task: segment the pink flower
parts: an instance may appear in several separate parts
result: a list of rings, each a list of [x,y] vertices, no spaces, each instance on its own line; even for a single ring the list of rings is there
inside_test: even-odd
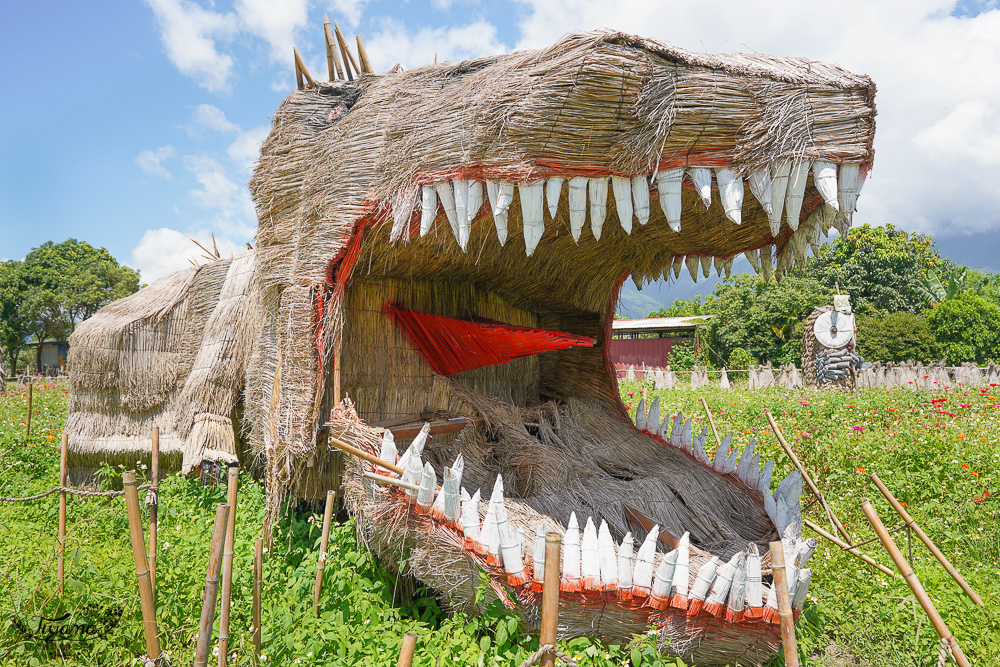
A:
[[[854,426],[850,427],[852,430],[857,431],[863,432],[865,429],[865,427],[861,426]]]

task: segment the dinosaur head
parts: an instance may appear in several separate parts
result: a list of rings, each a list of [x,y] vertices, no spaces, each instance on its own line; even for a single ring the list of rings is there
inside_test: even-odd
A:
[[[768,659],[780,638],[766,618],[768,542],[787,532],[788,548],[808,554],[795,529],[800,482],[794,475],[771,492],[771,463],[761,466],[750,443],[742,455],[661,405],[642,407],[635,425],[620,402],[607,354],[617,291],[628,276],[639,283],[686,270],[694,277],[728,270],[740,252],[767,276],[789,271],[831,226],[847,227],[873,156],[874,84],[868,79],[819,62],[748,54],[706,56],[620,33],[572,34],[549,48],[316,85],[291,94],[278,110],[251,184],[260,222],[254,268],[266,321],[248,373],[247,408],[253,442],[274,461],[275,474],[307,479],[313,469],[284,462],[310,459],[329,434],[390,458],[408,446],[401,468],[414,467],[404,484],[462,479],[449,498],[442,487],[435,512],[418,502],[417,492],[370,481],[387,471],[352,459],[344,479],[350,503],[372,547],[390,558],[408,550],[411,570],[460,606],[474,606],[475,568],[487,569],[496,594],[521,610],[527,623],[537,622],[537,592],[532,589],[536,533],[560,531],[579,562],[564,561],[567,631],[624,639],[652,624],[669,650],[701,663]],[[384,426],[418,415],[440,420],[469,419],[463,430],[383,441]]]

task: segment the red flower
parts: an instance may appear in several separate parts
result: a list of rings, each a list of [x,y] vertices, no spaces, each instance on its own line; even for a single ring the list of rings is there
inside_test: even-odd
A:
[[[907,505],[907,503],[905,502],[900,502],[900,504],[902,507],[906,507]]]
[[[967,469],[970,467],[969,464],[965,463],[962,463],[961,466],[962,468]]]
[[[974,477],[979,477],[979,473],[974,471],[973,471],[969,474]]]

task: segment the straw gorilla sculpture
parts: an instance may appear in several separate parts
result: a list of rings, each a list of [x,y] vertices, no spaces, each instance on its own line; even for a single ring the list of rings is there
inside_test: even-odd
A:
[[[642,406],[634,425],[620,402],[606,352],[618,290],[628,275],[638,283],[669,273],[727,271],[740,251],[767,277],[790,270],[831,226],[847,227],[873,154],[875,86],[868,78],[808,60],[692,53],[625,34],[601,32],[569,35],[550,48],[315,85],[291,94],[278,109],[250,185],[260,218],[255,251],[175,274],[107,307],[77,328],[72,341],[71,467],[77,480],[91,474],[100,461],[131,462],[149,454],[149,429],[159,426],[165,466],[191,470],[204,461],[256,461],[262,468],[272,509],[286,492],[311,498],[340,483],[364,541],[385,559],[407,558],[408,568],[454,607],[473,610],[478,571],[486,570],[494,595],[520,611],[528,627],[538,622],[539,535],[547,529],[564,533],[562,631],[624,640],[655,627],[662,649],[697,664],[761,663],[778,648],[766,542],[782,534],[800,567],[815,545],[797,534],[800,481],[794,474],[771,490],[772,462],[761,465],[750,444],[741,455],[727,438],[714,457],[705,451],[706,435],[658,405]],[[330,448],[332,438],[395,461],[418,492],[373,482],[370,476],[397,476]],[[464,426],[405,432],[398,425],[412,419]],[[801,607],[809,572],[802,569],[792,596]]]

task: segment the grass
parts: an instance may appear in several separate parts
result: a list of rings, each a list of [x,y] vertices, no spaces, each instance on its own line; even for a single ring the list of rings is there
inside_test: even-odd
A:
[[[728,391],[712,388],[699,392],[661,391],[661,413],[680,409],[704,421],[699,397],[706,396],[721,432],[730,431],[741,448],[754,436],[762,456],[776,458],[776,479],[791,470],[760,412],[769,406],[802,461],[857,540],[874,537],[857,506],[862,499],[872,499],[887,526],[899,524],[865,473],[876,471],[986,601],[986,610],[973,606],[918,541],[913,546],[914,568],[974,665],[1000,664],[1000,652],[991,639],[1000,635],[1000,539],[995,494],[1000,462],[1000,393],[994,388],[926,392],[872,391],[850,396],[830,392]],[[445,615],[429,591],[411,588],[356,543],[353,525],[347,516],[333,528],[319,616],[312,615],[312,590],[320,532],[320,515],[303,506],[289,511],[265,560],[263,622],[265,665],[394,665],[404,631],[419,632],[416,665],[517,665],[537,648],[537,638],[521,633],[514,616],[495,606],[482,618]],[[57,495],[29,503],[0,503],[0,665],[132,665],[143,651],[142,628],[123,499],[69,499],[66,595],[56,596],[55,565]],[[902,580],[888,580],[842,552],[823,543],[811,563],[815,571],[809,601],[798,627],[804,665],[843,664],[825,658],[831,646],[872,666],[933,665],[938,645],[932,628]],[[157,584],[161,642],[176,664],[191,664],[215,505],[225,493],[175,475],[162,481],[160,499],[160,550]],[[66,385],[36,384],[31,440],[24,442],[25,396],[11,389],[0,398],[0,496],[30,495],[57,484],[59,439],[66,410]],[[264,507],[261,485],[241,476],[231,633],[231,664],[250,665],[250,580],[253,539],[259,536]],[[648,638],[634,646],[610,646],[580,638],[562,645],[584,665],[679,665],[655,654]],[[643,383],[622,383],[623,399],[635,407]],[[890,565],[877,543],[863,549]],[[824,518],[813,509],[807,513],[820,525]]]

